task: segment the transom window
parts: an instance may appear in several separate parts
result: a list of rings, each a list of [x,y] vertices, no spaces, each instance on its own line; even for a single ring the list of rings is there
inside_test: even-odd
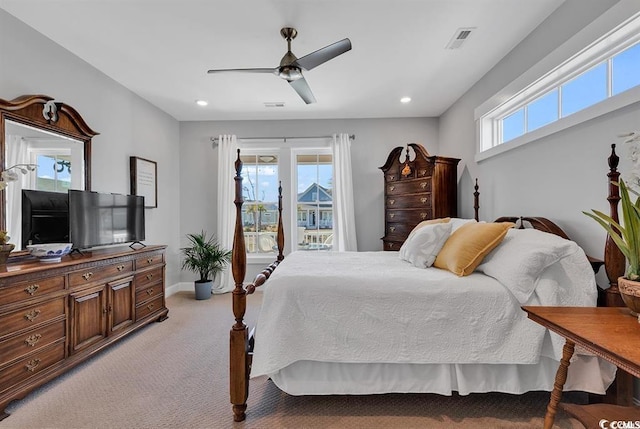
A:
[[[483,152],[497,152],[491,150],[506,143],[515,146],[528,142],[640,100],[640,18],[638,14],[571,58],[528,85],[504,102],[494,102],[504,96],[498,94],[477,109],[475,114],[479,124],[479,154],[475,159],[480,160],[488,157]]]

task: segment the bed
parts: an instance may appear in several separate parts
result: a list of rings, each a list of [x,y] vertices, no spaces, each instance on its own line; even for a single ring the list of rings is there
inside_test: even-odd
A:
[[[278,230],[277,240],[279,252],[277,259],[245,287],[243,283],[246,267],[242,223],[236,222],[232,268],[236,287],[233,293],[233,308],[236,321],[231,330],[230,356],[231,398],[235,421],[244,420],[250,377],[269,376],[281,390],[293,395],[412,393],[464,394],[496,391],[517,394],[535,390],[551,391],[564,343],[559,337],[527,319],[520,306],[529,305],[596,306],[598,295],[592,268],[598,262],[587,257],[578,245],[562,237],[564,231],[545,218],[522,218],[519,226],[530,225],[535,229],[509,229],[503,239],[472,273],[462,277],[444,269],[415,267],[400,258],[398,252],[293,252],[284,261],[282,225]],[[615,377],[615,367],[579,351],[570,367],[565,389],[603,394]],[[254,336],[243,322],[247,295],[264,284],[263,302]],[[236,163],[236,207],[239,220],[242,206],[239,151]],[[610,248],[609,259],[618,261]],[[502,217],[500,223],[517,219]]]

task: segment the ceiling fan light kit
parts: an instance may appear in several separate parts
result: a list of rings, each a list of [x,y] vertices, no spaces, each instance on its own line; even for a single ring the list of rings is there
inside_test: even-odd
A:
[[[274,68],[221,69],[216,69],[208,70],[209,74],[225,72],[272,73],[287,81],[300,97],[308,104],[315,103],[316,99],[305,79],[302,72],[310,70],[352,49],[351,41],[347,38],[326,46],[301,58],[297,58],[291,51],[291,42],[298,34],[296,28],[286,27],[280,30],[280,33],[287,42],[287,46],[288,50],[282,58],[278,67]]]

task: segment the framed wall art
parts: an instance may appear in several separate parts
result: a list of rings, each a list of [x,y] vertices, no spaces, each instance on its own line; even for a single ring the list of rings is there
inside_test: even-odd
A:
[[[130,158],[130,175],[131,179],[130,183],[131,193],[133,195],[145,196],[145,208],[157,208],[157,162],[138,157],[132,156]]]

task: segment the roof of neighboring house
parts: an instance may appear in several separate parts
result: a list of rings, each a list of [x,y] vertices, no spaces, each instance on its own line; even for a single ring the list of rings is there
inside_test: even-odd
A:
[[[304,192],[298,194],[297,202],[302,203],[315,203],[316,201],[325,202],[332,202],[331,189],[326,188],[316,183],[312,183]],[[314,192],[317,193],[318,200],[313,196]]]

